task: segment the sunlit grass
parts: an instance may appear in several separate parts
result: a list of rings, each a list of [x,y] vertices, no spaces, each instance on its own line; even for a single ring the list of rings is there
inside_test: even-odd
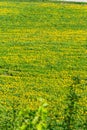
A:
[[[63,129],[56,125],[63,123],[64,117],[64,113],[68,103],[66,101],[70,86],[72,83],[72,77],[79,76],[81,80],[81,83],[75,89],[76,94],[81,96],[80,100],[75,104],[80,107],[75,115],[79,121],[77,122],[83,122],[81,125],[81,129],[84,130],[83,125],[85,121],[85,117],[86,113],[85,111],[87,106],[87,99],[86,95],[87,91],[87,48],[87,6],[79,4],[55,3],[48,3],[20,2],[14,3],[16,2],[0,2],[0,102],[2,106],[8,110],[12,110],[12,103],[17,110],[27,106],[33,110],[38,108],[39,104],[38,98],[45,98],[49,104],[49,108],[51,120],[51,123],[55,122],[56,126],[53,124],[50,126],[56,130],[58,128],[61,130]]]

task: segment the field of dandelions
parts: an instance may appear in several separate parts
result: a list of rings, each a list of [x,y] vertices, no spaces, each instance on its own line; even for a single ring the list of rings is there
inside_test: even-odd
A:
[[[45,2],[47,3],[39,2],[0,2],[0,130],[48,130],[87,130],[87,4],[79,4],[59,3]],[[47,122],[42,121],[38,127],[31,127],[31,123],[35,116],[36,111],[37,112],[42,115],[41,119],[45,120],[46,117]],[[40,108],[41,114],[38,109],[41,104],[40,100],[44,100],[47,104],[47,116],[44,116],[44,109]],[[26,109],[29,111],[23,115],[23,111],[26,111]],[[23,119],[19,116],[22,112]],[[27,124],[27,121],[29,127],[23,126]],[[43,127],[41,126],[43,123]],[[27,113],[30,112],[30,114]]]

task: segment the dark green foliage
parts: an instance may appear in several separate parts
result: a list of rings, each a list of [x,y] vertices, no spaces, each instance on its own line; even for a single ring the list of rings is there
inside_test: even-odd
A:
[[[68,93],[66,101],[67,103],[67,107],[64,112],[64,117],[63,126],[64,130],[77,130],[78,129],[85,130],[85,127],[87,127],[87,125],[84,121],[84,123],[80,122],[81,123],[80,125],[78,120],[77,122],[76,119],[77,117],[75,116],[79,115],[78,110],[79,112],[80,106],[78,105],[78,101],[80,101],[81,96],[78,96],[76,92],[78,86],[78,88],[79,88],[81,84],[80,83],[81,80],[80,77],[76,76],[78,77],[74,77],[72,78],[73,82],[69,87],[69,95]],[[80,89],[82,89],[81,87]]]

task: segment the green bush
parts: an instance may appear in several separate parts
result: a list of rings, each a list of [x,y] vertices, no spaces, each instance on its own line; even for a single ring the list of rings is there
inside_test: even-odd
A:
[[[6,110],[2,108],[0,112],[2,118],[1,119],[2,121],[0,122],[1,124],[0,130],[6,130],[4,129],[9,130],[7,129],[12,130],[47,130],[47,117],[48,113],[47,108],[47,103],[42,100],[42,104],[41,105],[38,109],[37,111],[31,110],[28,108],[23,109],[19,110],[16,110],[13,105],[12,111],[6,111]]]

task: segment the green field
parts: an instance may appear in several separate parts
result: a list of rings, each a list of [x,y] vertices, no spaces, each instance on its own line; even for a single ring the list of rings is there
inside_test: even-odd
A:
[[[87,130],[87,68],[87,4],[76,4],[60,3],[26,2],[0,2],[0,130],[16,130],[9,124],[16,121],[13,118],[13,109],[16,112],[27,107],[32,110],[37,110],[40,104],[39,98],[43,98],[47,101],[48,105],[49,121],[49,125],[47,130],[69,130],[67,125],[69,125],[70,130]],[[72,79],[76,80],[74,84]],[[69,119],[71,120],[68,124]]]

